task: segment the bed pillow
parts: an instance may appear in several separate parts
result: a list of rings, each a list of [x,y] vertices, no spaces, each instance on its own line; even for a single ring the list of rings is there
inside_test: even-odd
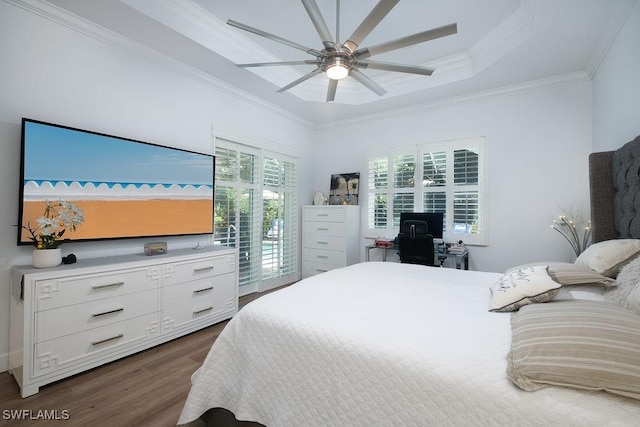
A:
[[[554,265],[574,265],[576,264],[566,262],[546,261],[544,262],[536,262],[523,264],[509,268],[504,273],[508,273],[512,271],[530,267],[548,267]]]
[[[587,267],[607,277],[615,278],[621,269],[625,265],[640,254],[640,239],[616,239],[595,243],[590,246],[576,258],[575,264]]]
[[[616,279],[617,287],[606,290],[604,297],[604,301],[627,308],[631,308],[628,303],[629,295],[630,297],[632,291],[637,287],[640,282],[640,257],[637,257],[622,268]]]
[[[563,286],[558,293],[553,299],[553,301],[566,300],[581,300],[604,301],[604,297],[605,289],[603,285],[596,285],[590,284],[588,285],[583,285]]]
[[[607,277],[589,268],[582,265],[567,263],[562,264],[550,264],[547,270],[550,277],[557,282],[565,286],[586,285],[593,284],[598,286],[605,284],[609,286],[614,286],[616,282],[614,279]]]
[[[550,301],[558,292],[561,287],[561,285],[550,278],[547,272],[546,266],[533,266],[511,271],[503,275],[500,280],[491,286],[492,297],[489,311],[496,312],[506,312],[518,310],[521,306],[528,304]]]
[[[524,390],[531,391],[552,385],[591,390],[600,390],[640,400],[640,349],[638,342],[640,331],[640,316],[634,312],[609,303],[592,301],[560,301],[552,303],[526,306],[511,315],[512,335],[511,349],[507,357],[507,375],[516,385]]]

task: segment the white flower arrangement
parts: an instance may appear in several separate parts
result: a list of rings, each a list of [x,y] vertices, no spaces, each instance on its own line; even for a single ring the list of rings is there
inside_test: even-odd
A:
[[[33,245],[38,249],[54,249],[63,243],[61,239],[67,229],[74,231],[84,222],[83,211],[72,203],[64,200],[53,201],[45,200],[45,207],[44,214],[36,220],[39,226],[33,229],[28,222],[27,226],[23,226],[31,235],[30,239],[33,241]]]

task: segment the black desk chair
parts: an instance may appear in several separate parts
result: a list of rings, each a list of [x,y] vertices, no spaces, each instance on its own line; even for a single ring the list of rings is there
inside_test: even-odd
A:
[[[413,220],[404,220],[401,231],[397,237],[397,241],[398,245],[400,262],[405,263],[420,264],[430,266],[442,266],[443,260],[439,259],[440,265],[435,265],[435,253],[433,236],[428,233],[428,228],[425,221]]]

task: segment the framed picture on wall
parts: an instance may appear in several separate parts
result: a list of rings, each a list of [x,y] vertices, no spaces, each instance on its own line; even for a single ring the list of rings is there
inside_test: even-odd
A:
[[[360,173],[342,173],[340,174],[332,174],[331,177],[330,191],[329,204],[336,205],[358,205],[359,181]]]

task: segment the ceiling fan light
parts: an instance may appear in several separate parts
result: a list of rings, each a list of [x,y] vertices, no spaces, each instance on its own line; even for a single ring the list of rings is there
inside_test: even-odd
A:
[[[335,80],[339,80],[343,79],[347,77],[349,73],[349,68],[344,64],[340,62],[335,63],[330,65],[326,68],[326,73],[329,79]]]

